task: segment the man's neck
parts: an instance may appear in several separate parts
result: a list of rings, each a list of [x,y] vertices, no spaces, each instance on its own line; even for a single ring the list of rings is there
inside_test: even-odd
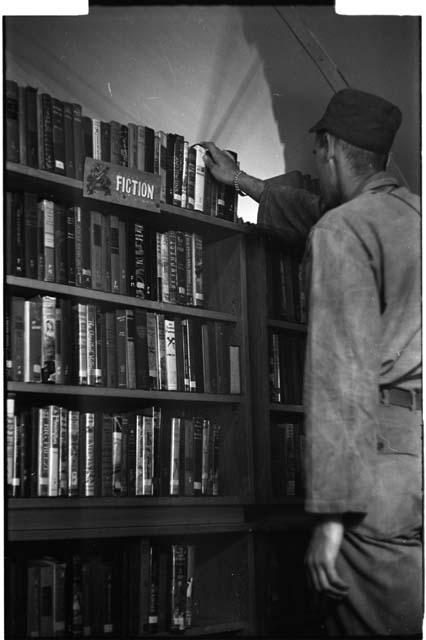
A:
[[[342,182],[342,201],[346,202],[358,196],[361,192],[365,184],[377,173],[375,170],[371,170],[371,171],[360,176],[359,175],[355,176],[352,175]]]

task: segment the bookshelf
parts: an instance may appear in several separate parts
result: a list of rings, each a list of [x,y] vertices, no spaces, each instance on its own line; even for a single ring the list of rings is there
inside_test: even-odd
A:
[[[5,175],[6,191],[36,194],[38,198],[98,211],[106,215],[119,215],[121,219],[145,222],[161,233],[170,228],[203,235],[204,253],[203,275],[205,299],[203,307],[187,306],[8,274],[5,278],[5,295],[27,299],[48,296],[77,303],[98,305],[103,309],[141,309],[151,313],[203,322],[220,323],[229,329],[229,340],[239,347],[240,393],[118,388],[91,385],[38,383],[9,380],[7,386],[16,414],[45,406],[58,405],[68,411],[123,414],[141,411],[153,405],[161,410],[161,420],[165,422],[177,416],[187,419],[198,416],[221,425],[219,452],[220,495],[149,495],[91,496],[9,497],[7,501],[7,525],[8,555],[6,569],[8,600],[6,619],[7,637],[27,638],[29,634],[27,615],[22,616],[22,605],[28,611],[30,599],[28,569],[32,562],[47,556],[66,566],[66,576],[77,557],[111,572],[113,602],[110,626],[92,633],[115,638],[150,637],[154,632],[149,628],[134,628],[134,615],[127,601],[135,563],[146,567],[146,558],[139,549],[148,545],[160,547],[159,618],[154,637],[168,637],[171,632],[169,625],[170,550],[174,544],[195,548],[194,597],[191,622],[184,633],[192,637],[245,635],[256,632],[255,565],[252,525],[247,520],[246,507],[254,502],[253,457],[247,292],[245,229],[243,225],[162,203],[159,211],[136,209],[84,198],[82,181],[7,161]],[[56,635],[70,637],[68,602],[65,625]]]

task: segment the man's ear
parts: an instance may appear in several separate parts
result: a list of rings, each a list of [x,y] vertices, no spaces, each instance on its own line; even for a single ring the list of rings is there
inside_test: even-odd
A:
[[[324,133],[324,138],[326,154],[327,160],[333,159],[335,156],[335,137],[331,134],[327,132]]]

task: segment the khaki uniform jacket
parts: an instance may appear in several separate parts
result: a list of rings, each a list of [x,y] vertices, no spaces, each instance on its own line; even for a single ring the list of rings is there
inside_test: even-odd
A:
[[[318,197],[302,190],[280,185],[279,178],[267,181],[259,206],[258,223],[279,230],[291,243],[306,239],[305,266],[309,316],[304,388],[306,447],[305,467],[307,484],[305,509],[314,513],[347,513],[364,514],[369,511],[377,480],[377,441],[383,434],[391,451],[419,457],[419,433],[398,423],[388,427],[385,434],[380,424],[379,386],[388,385],[410,389],[421,387],[421,316],[420,205],[419,198],[397,184],[394,178],[383,171],[369,179],[352,200],[322,215]],[[389,508],[399,509],[403,498],[408,506],[406,525],[410,527],[421,520],[421,497],[416,486],[412,496],[401,478],[406,495]],[[393,501],[390,494],[385,500]]]

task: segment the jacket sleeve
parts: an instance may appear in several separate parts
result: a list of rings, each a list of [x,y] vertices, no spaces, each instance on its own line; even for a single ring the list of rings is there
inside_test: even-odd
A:
[[[304,388],[304,400],[306,413],[305,430],[306,510],[315,513],[366,513],[374,485],[375,459],[377,452],[378,400],[378,381],[380,365],[380,309],[376,282],[369,257],[363,244],[349,228],[328,227],[323,219],[311,233],[307,248],[309,312],[308,334]]]
[[[273,231],[278,232],[285,236],[289,243],[299,243],[305,241],[312,227],[322,215],[320,197],[304,189],[283,185],[282,175],[266,181],[265,187],[260,200],[258,212],[258,224]]]

